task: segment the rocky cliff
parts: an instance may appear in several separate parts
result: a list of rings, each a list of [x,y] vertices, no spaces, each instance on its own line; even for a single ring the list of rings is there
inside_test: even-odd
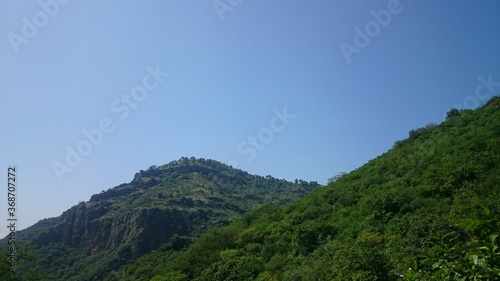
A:
[[[182,238],[187,243],[213,227],[223,226],[243,212],[264,204],[286,204],[304,196],[318,185],[314,182],[306,182],[294,183],[269,177],[255,176],[213,160],[184,158],[159,167],[153,166],[136,174],[130,183],[125,183],[92,196],[89,201],[80,203],[67,210],[59,217],[37,224],[20,234],[38,249],[38,253],[44,253],[40,258],[41,263],[56,280],[95,280],[122,264],[152,251],[171,240],[173,236]],[[81,275],[75,274],[96,262],[101,268],[98,276],[92,273]],[[55,248],[60,249],[53,256],[46,254]],[[68,255],[68,259],[60,259],[58,255]]]

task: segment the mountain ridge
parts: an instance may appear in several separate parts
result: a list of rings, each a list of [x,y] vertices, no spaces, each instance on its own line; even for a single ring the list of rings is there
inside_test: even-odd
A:
[[[126,261],[135,259],[146,253],[153,251],[174,237],[181,237],[182,243],[190,243],[197,237],[211,228],[226,225],[239,214],[263,204],[284,204],[294,201],[319,185],[315,182],[301,181],[297,184],[268,176],[264,177],[250,174],[214,160],[184,157],[161,166],[152,166],[135,174],[131,182],[121,184],[97,194],[92,195],[88,201],[81,202],[62,213],[59,217],[41,220],[34,225],[18,233],[18,237],[25,244],[33,245],[40,258],[40,263],[55,280],[99,280],[108,272]],[[96,263],[100,265],[97,269],[88,270],[86,275],[79,272],[86,267],[85,261],[89,264]],[[60,257],[66,257],[64,262]],[[67,264],[61,268],[60,264]]]
[[[110,276],[107,280],[171,281],[202,280],[232,281],[239,280],[277,281],[282,280],[312,281],[325,280],[500,280],[500,253],[497,238],[500,234],[500,208],[498,204],[500,180],[500,97],[495,97],[476,110],[450,110],[444,122],[438,125],[432,124],[409,132],[408,138],[395,142],[393,148],[351,172],[333,177],[328,185],[314,189],[311,193],[293,203],[279,207],[265,206],[245,213],[225,227],[210,230],[179,253],[167,258],[170,252],[147,254]],[[142,275],[135,272],[149,272]]]
[[[500,208],[498,204],[500,180],[500,97],[495,97],[476,110],[449,110],[444,122],[412,130],[406,139],[396,141],[391,149],[351,172],[334,176],[326,187],[300,180],[295,184],[268,176],[252,176],[216,161],[192,158],[182,158],[160,167],[153,166],[136,174],[131,182],[100,193],[64,213],[64,220],[52,219],[40,221],[36,229],[25,232],[26,243],[33,242],[37,247],[34,251],[40,260],[28,259],[24,266],[30,265],[36,270],[26,269],[27,273],[43,277],[34,280],[122,280],[157,281],[216,280],[220,281],[251,280],[266,281],[289,280],[305,281],[322,280],[471,280],[476,276],[488,276],[490,280],[499,280],[500,248],[495,240],[500,232]],[[162,216],[161,211],[168,211],[172,223],[166,229],[176,229],[167,241],[153,245],[147,239],[164,233],[152,230]],[[92,230],[93,223],[116,225],[105,231],[107,244],[103,246],[88,240],[89,234],[81,231],[83,225]],[[123,232],[118,221],[131,225]],[[60,235],[56,241],[51,240],[50,231]],[[95,217],[87,214],[89,208],[94,211]],[[47,275],[38,272],[44,268],[48,271]]]

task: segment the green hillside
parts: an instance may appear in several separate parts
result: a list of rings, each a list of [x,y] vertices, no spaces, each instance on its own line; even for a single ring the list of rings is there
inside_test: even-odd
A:
[[[140,280],[151,281],[211,280],[268,280],[500,280],[500,251],[497,239],[500,232],[500,99],[496,97],[477,110],[451,110],[442,124],[429,124],[422,128],[410,131],[407,139],[395,142],[393,148],[354,171],[333,177],[327,186],[320,187],[314,182],[297,181],[293,183],[271,177],[254,176],[213,160],[184,158],[159,167],[153,166],[136,174],[131,182],[106,190],[71,208],[58,217],[44,220],[18,233],[18,270],[16,275],[9,274],[7,264],[0,263],[1,280]],[[1,256],[7,256],[6,239],[0,241]]]
[[[179,249],[189,244],[209,229],[226,225],[238,215],[262,205],[280,205],[290,203],[308,194],[318,183],[299,180],[293,183],[268,176],[264,177],[252,175],[216,161],[185,157],[159,167],[153,166],[136,174],[131,182],[107,190],[92,196],[88,202],[81,202],[64,212],[60,217],[43,220],[25,230],[18,232],[18,247],[19,257],[17,274],[13,276],[7,272],[7,264],[3,261],[0,266],[1,280],[60,280],[69,281],[102,280],[107,274],[120,266],[156,249],[167,243],[173,244],[173,249]],[[7,246],[7,241],[2,240],[0,247]],[[6,257],[5,249],[1,254]]]
[[[407,139],[395,143],[392,149],[354,171],[333,177],[327,187],[319,187],[306,197],[287,206],[266,206],[246,213],[227,226],[219,229],[211,230],[173,258],[167,245],[163,250],[168,258],[153,265],[157,275],[150,280],[270,280],[496,280],[500,280],[500,252],[496,238],[500,231],[500,115],[500,98],[496,97],[477,110],[451,110],[447,115],[447,120],[439,125],[430,124],[422,128],[410,131]],[[150,260],[146,254],[137,263],[128,266],[113,276],[134,276],[135,280],[148,280],[135,274],[147,265]]]

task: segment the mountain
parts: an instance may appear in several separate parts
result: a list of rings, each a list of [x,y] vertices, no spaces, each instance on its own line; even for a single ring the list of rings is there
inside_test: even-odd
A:
[[[500,138],[500,97],[495,97],[484,106],[475,110],[452,110],[448,112],[446,121],[439,125],[433,124],[411,131],[407,139],[395,142],[393,148],[354,171],[334,177],[327,186],[315,189],[307,196],[287,206],[266,206],[247,212],[225,227],[211,230],[176,256],[154,263],[155,277],[134,275],[132,280],[219,280],[368,280],[500,280],[500,249],[497,238],[500,233]],[[151,255],[160,256],[161,252],[143,256],[136,263],[121,269],[115,276],[123,276],[131,268],[140,273]]]
[[[177,250],[189,244],[209,229],[226,225],[240,214],[263,205],[280,205],[290,203],[307,194],[318,185],[314,182],[297,181],[293,183],[268,176],[264,177],[252,175],[216,161],[185,157],[159,167],[153,166],[136,174],[130,183],[123,184],[94,195],[86,202],[81,202],[66,211],[59,217],[43,220],[25,230],[17,232],[19,248],[33,247],[32,260],[38,259],[38,278],[42,279],[44,270],[46,280],[102,280],[108,273],[122,265],[156,249],[166,243],[174,244]],[[27,274],[34,263],[30,261],[21,264],[20,274]],[[6,241],[0,241],[2,245],[6,245]],[[18,278],[25,280],[26,276]]]
[[[326,187],[302,181],[292,183],[270,177],[253,176],[213,160],[186,158],[137,173],[132,181],[95,195],[64,212],[60,217],[43,220],[19,233],[19,269],[16,276],[8,277],[5,263],[0,264],[1,280],[143,280],[150,281],[223,280],[312,280],[500,280],[500,248],[497,241],[500,231],[500,98],[496,97],[477,110],[450,110],[445,121],[410,131],[408,138],[395,142],[393,148],[350,173],[342,173],[332,178]],[[7,256],[5,248],[0,255]]]

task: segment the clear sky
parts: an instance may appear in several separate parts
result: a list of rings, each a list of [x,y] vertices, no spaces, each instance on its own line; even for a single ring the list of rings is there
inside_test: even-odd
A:
[[[7,166],[18,166],[18,215],[22,229],[43,218],[57,216],[73,205],[89,199],[91,195],[131,180],[135,173],[152,165],[161,165],[184,156],[213,159],[236,166],[253,174],[268,175],[289,180],[301,179],[323,183],[340,172],[352,170],[390,149],[395,140],[406,138],[409,130],[442,121],[446,111],[453,107],[472,108],[500,91],[500,1],[322,1],[178,0],[137,1],[55,0],[26,1],[0,0],[0,188],[0,219],[5,222],[7,203]]]

